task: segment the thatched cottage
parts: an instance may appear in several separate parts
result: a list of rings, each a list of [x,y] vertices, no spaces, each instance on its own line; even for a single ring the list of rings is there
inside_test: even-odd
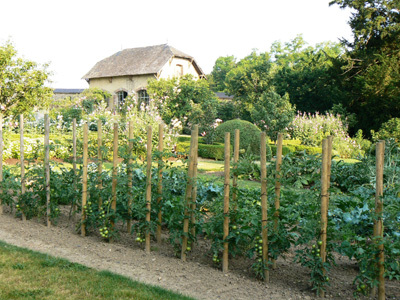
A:
[[[107,91],[113,94],[113,100],[109,104],[110,108],[123,103],[128,94],[135,92],[140,101],[148,101],[149,97],[146,90],[147,82],[151,79],[167,78],[189,74],[193,75],[196,78],[203,78],[205,75],[194,59],[194,58],[166,44],[153,46],[127,49],[118,52],[111,56],[100,61],[83,77],[88,83],[90,88],[99,88]]]

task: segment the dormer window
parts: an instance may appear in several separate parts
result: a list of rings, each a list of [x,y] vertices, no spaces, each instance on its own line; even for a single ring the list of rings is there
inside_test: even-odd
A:
[[[183,66],[179,64],[178,63],[175,67],[175,75],[176,77],[180,77],[183,76]]]

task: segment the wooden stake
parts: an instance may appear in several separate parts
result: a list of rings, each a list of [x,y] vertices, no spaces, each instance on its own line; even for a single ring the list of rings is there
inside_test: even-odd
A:
[[[158,165],[158,183],[157,190],[158,196],[157,200],[158,208],[158,222],[156,234],[157,243],[161,243],[161,236],[162,212],[161,208],[162,198],[162,186],[163,160],[162,156],[163,150],[163,134],[164,136],[163,127],[163,123],[159,123],[159,138],[158,149],[160,157],[159,156]]]
[[[24,131],[24,119],[22,113],[20,116],[20,151],[21,171],[21,195],[25,194],[26,189],[25,184],[25,174],[24,155],[24,137],[23,139]],[[22,220],[24,221],[27,219],[23,211],[22,214]]]
[[[327,262],[326,261],[326,252],[327,240],[328,204],[329,197],[328,190],[328,182],[331,180],[328,177],[329,160],[328,156],[329,152],[328,149],[329,145],[329,141],[325,138],[322,143],[322,159],[321,182],[321,224],[320,237],[322,244],[320,250],[320,255],[323,263]],[[326,275],[326,271],[323,267],[323,274]],[[324,291],[321,291],[321,296],[324,297]]]
[[[193,184],[192,186],[191,207],[191,234],[193,238],[196,234],[196,230],[195,226],[196,220],[195,212],[196,208],[197,190],[197,179],[198,159],[198,125],[194,125],[194,144],[193,157],[194,161],[193,166],[193,176],[192,180]],[[193,247],[195,245],[192,245],[192,249]]]
[[[238,179],[238,175],[236,174],[237,166],[239,159],[240,134],[240,130],[239,129],[235,129],[234,142],[234,155],[233,159],[234,165],[234,172],[232,186],[232,196],[233,208],[236,212],[237,208],[237,193]]]
[[[85,207],[87,203],[87,190],[88,168],[88,125],[86,122],[83,126],[83,164],[82,185],[82,205],[81,226],[81,236],[85,236],[86,234],[86,211]]]
[[[152,127],[148,125],[147,130],[147,171],[146,194],[146,208],[147,212],[146,215],[146,219],[147,227],[145,235],[145,250],[147,254],[150,254],[151,249],[150,244],[150,232],[151,210],[151,182],[152,152]]]
[[[128,214],[127,227],[127,231],[130,235],[131,234],[132,226],[132,208],[131,210],[132,202],[132,185],[133,187],[132,180],[132,167],[133,161],[132,157],[133,147],[133,120],[129,121],[128,144],[128,151],[129,155],[127,172],[128,180]]]
[[[73,125],[72,129],[73,149],[73,177],[74,175],[73,183],[74,191],[78,190],[77,189],[77,144],[76,125],[76,120],[74,117],[73,121],[72,125]],[[78,202],[74,194],[74,197],[72,205],[72,213],[74,216],[76,222],[75,215],[77,208],[76,203]]]
[[[266,133],[262,131],[260,139],[261,146],[260,153],[261,177],[261,197],[262,219],[262,257],[263,263],[268,267],[264,271],[264,281],[268,283],[269,279],[268,260],[269,262],[268,253],[268,230],[267,226],[268,216],[267,209],[268,211],[267,192],[267,181],[266,158]]]
[[[112,193],[111,210],[113,211],[114,215],[116,214],[117,200],[117,183],[118,161],[118,123],[114,123],[113,132],[113,159],[112,180]],[[111,228],[111,232],[113,232],[115,226],[115,222],[112,218],[110,222]]]
[[[45,136],[44,140],[45,154],[44,162],[45,166],[45,178],[46,200],[46,216],[47,226],[49,227],[51,226],[50,213],[51,215],[50,198],[50,158],[49,154],[50,150],[49,145],[49,115],[45,114],[44,118],[45,126]]]
[[[102,145],[102,121],[99,119],[97,123],[98,144],[98,184],[97,186],[100,193],[103,187],[102,184],[102,168],[103,164]],[[102,199],[100,194],[98,201],[98,207],[101,208],[102,204]]]
[[[223,238],[224,241],[223,246],[223,254],[222,269],[224,273],[228,272],[228,264],[229,248],[229,244],[226,240],[229,234],[229,203],[230,181],[230,133],[226,131],[225,136],[224,168],[225,177],[224,178],[224,209]]]
[[[376,146],[376,185],[375,208],[375,214],[377,218],[374,222],[374,240],[381,242],[383,237],[383,221],[382,217],[383,209],[383,202],[382,198],[383,194],[383,183],[384,163],[385,141],[379,141]],[[384,261],[384,245],[380,243],[378,247],[379,251],[378,258],[378,282],[379,280],[378,289],[378,300],[384,300],[385,298]],[[376,293],[376,290],[373,292]]]
[[[0,116],[0,184],[2,183],[3,179],[3,129],[2,131],[3,125],[3,117],[1,113]],[[0,189],[0,215],[3,214],[3,209],[2,196],[3,192],[1,188]]]
[[[186,254],[188,243],[187,245],[188,240],[189,224],[190,217],[189,210],[190,205],[192,196],[193,182],[194,164],[195,160],[194,158],[195,144],[194,146],[195,140],[195,132],[196,131],[192,130],[191,135],[191,141],[189,154],[188,175],[186,188],[185,193],[185,205],[183,225],[182,247],[181,252],[181,260],[186,262]]]
[[[280,200],[281,186],[280,177],[280,173],[282,161],[282,151],[283,139],[283,135],[282,133],[278,133],[277,138],[276,160],[275,191],[275,200],[274,204],[275,208],[274,219],[274,231],[277,232],[279,223],[279,218]],[[273,269],[276,269],[276,262],[277,261],[273,260]]]

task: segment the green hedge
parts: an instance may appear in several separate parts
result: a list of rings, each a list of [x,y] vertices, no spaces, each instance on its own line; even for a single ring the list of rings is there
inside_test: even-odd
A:
[[[200,144],[199,142],[198,148],[199,146],[198,153],[199,157],[206,158],[208,158],[218,160],[223,160],[224,158],[224,145],[219,143],[217,144],[210,145],[206,144]],[[178,142],[176,148],[176,152],[179,154],[188,155],[190,147],[190,142]],[[231,151],[232,153],[232,148]]]

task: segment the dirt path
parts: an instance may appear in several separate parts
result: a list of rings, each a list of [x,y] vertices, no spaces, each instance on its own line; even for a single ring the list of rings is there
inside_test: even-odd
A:
[[[103,241],[95,234],[84,238],[74,233],[74,226],[64,214],[57,225],[47,229],[42,220],[31,220],[24,222],[7,213],[0,215],[0,240],[18,246],[27,248],[60,257],[100,270],[109,270],[136,280],[180,292],[198,299],[255,299],[316,299],[315,295],[310,291],[308,282],[309,278],[307,270],[290,261],[278,261],[278,269],[271,271],[271,283],[267,285],[255,279],[250,269],[251,261],[244,258],[232,260],[230,264],[231,272],[225,275],[210,264],[212,260],[207,252],[209,246],[203,241],[199,242],[192,254],[188,255],[188,262],[184,263],[175,257],[169,244],[165,243],[159,246],[155,243],[152,244],[152,254],[146,255],[141,247],[134,241],[134,237],[123,233],[118,241],[107,243]],[[336,299],[353,299],[351,282],[355,275],[356,271],[353,263],[339,261],[339,265],[332,270],[331,279],[332,284],[327,293],[327,298]],[[400,299],[400,282],[387,282],[387,299]]]

